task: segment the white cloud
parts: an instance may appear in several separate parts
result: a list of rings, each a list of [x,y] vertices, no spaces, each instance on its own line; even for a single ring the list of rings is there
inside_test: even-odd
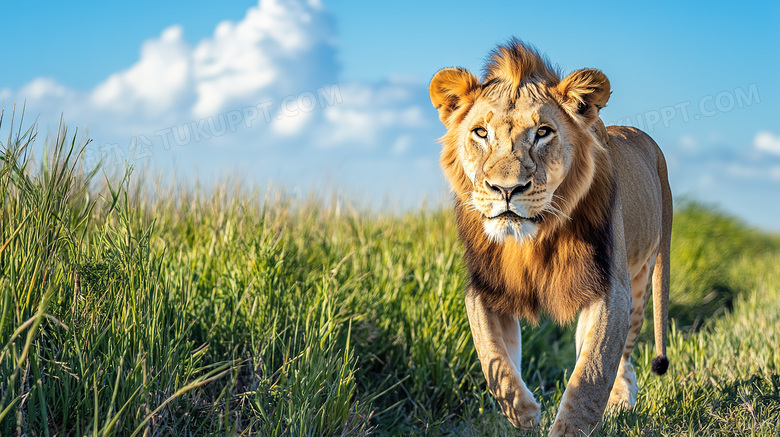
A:
[[[780,137],[774,135],[770,132],[766,131],[762,131],[757,134],[754,140],[754,145],[757,149],[771,153],[780,155]]]
[[[376,146],[380,138],[387,138],[388,134],[397,136],[399,129],[407,132],[431,127],[420,105],[420,101],[412,98],[413,95],[421,95],[427,98],[424,87],[418,85],[391,83],[379,86],[369,86],[361,84],[350,84],[340,88],[344,103],[326,108],[325,119],[328,123],[317,138],[317,144],[326,147],[331,147],[346,144],[359,144],[363,146]],[[397,152],[397,148],[390,149]]]
[[[33,113],[37,115],[38,111],[46,113],[51,124],[56,124],[62,111],[70,108],[74,115],[82,113],[82,109],[78,107],[79,97],[79,93],[63,86],[51,78],[40,77],[33,80],[21,88],[18,93],[12,93],[3,99],[7,105],[16,103],[18,108],[25,104],[27,114]]]
[[[27,97],[34,100],[40,100],[48,98],[61,98],[69,96],[72,94],[67,88],[57,83],[54,79],[48,78],[37,78],[23,87],[21,91]]]
[[[98,85],[91,94],[91,101],[96,109],[107,110],[126,115],[137,112],[146,116],[156,117],[163,113],[177,109],[182,103],[192,85],[191,49],[183,39],[183,29],[177,25],[164,30],[159,39],[146,41],[143,45],[139,61],[127,70],[113,74],[106,80]]]
[[[128,122],[143,120],[159,120],[163,114],[201,118],[282,96],[286,93],[297,93],[314,84],[302,78],[298,71],[316,71],[328,79],[335,77],[335,71],[328,65],[316,65],[316,52],[329,45],[329,39],[322,36],[333,32],[320,6],[293,1],[263,0],[255,7],[249,8],[244,18],[238,22],[223,21],[216,28],[212,37],[204,39],[193,48],[184,41],[182,26],[174,25],[164,30],[159,38],[145,41],[138,62],[126,70],[115,73],[95,88],[91,95],[91,102],[97,108],[128,117]],[[304,122],[286,122],[281,131],[289,131],[291,126],[302,126]]]
[[[272,126],[273,131],[281,135],[289,136],[294,135],[301,131],[303,128],[313,117],[311,112],[306,112],[298,110],[293,116],[284,116],[280,111],[275,115],[271,126]]]
[[[264,0],[256,7],[250,8],[242,21],[235,23],[224,21],[218,25],[212,38],[201,41],[193,52],[197,97],[193,112],[197,116],[209,115],[223,110],[228,102],[255,97],[265,88],[295,79],[296,69],[307,70],[320,68],[309,60],[312,51],[323,41],[328,42],[328,38],[322,37],[331,33],[330,27],[322,18],[321,6],[281,0]]]
[[[387,145],[388,151],[399,133],[396,129],[418,129],[426,127],[425,115],[420,108],[420,96],[425,96],[424,89],[408,80],[375,85],[358,83],[338,84],[338,65],[333,21],[319,1],[285,0],[260,0],[257,6],[249,8],[244,18],[238,22],[224,21],[217,25],[212,36],[204,39],[193,47],[185,39],[183,26],[173,25],[163,30],[160,36],[143,42],[138,61],[126,69],[112,74],[90,91],[84,92],[70,89],[49,78],[37,78],[17,91],[3,90],[1,96],[5,102],[28,100],[28,111],[41,115],[41,120],[55,119],[64,111],[66,123],[80,125],[89,124],[93,134],[124,136],[145,132],[149,138],[160,130],[235,111],[247,114],[251,107],[271,102],[268,116],[264,114],[246,126],[254,129],[251,135],[245,131],[212,139],[220,145],[243,144],[248,141],[275,144],[275,139],[297,137],[307,144],[331,147]],[[312,111],[298,111],[293,117],[279,107],[288,96],[317,95],[319,87],[329,88],[336,83],[343,93],[336,103],[318,106]]]

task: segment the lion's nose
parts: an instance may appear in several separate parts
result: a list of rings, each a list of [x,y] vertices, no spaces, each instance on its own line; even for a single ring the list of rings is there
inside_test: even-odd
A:
[[[489,190],[494,191],[498,193],[502,196],[503,200],[509,202],[514,195],[522,194],[530,189],[532,182],[530,181],[523,185],[519,184],[509,187],[497,185],[492,184],[486,180],[485,183]]]

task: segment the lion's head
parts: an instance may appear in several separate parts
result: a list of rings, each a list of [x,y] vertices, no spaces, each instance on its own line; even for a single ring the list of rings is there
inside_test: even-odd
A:
[[[485,233],[493,242],[503,242],[509,235],[519,241],[533,237],[546,228],[551,229],[566,221],[591,184],[596,164],[595,156],[605,151],[592,128],[610,95],[610,82],[600,70],[588,69],[575,71],[562,80],[554,68],[535,50],[514,39],[494,50],[485,67],[484,78],[480,80],[467,70],[456,68],[443,68],[432,79],[429,90],[431,99],[448,131],[441,139],[443,146],[441,165],[461,206],[481,215]]]

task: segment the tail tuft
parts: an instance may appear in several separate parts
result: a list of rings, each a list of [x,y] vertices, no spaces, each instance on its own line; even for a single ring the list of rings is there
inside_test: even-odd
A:
[[[651,368],[652,372],[658,375],[662,375],[666,373],[669,365],[669,361],[667,357],[659,355],[653,358]]]

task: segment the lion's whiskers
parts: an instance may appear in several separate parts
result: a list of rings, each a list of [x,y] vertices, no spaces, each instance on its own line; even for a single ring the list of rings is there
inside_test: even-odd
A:
[[[469,212],[475,212],[479,213],[478,207],[476,206],[474,197],[473,199],[472,197],[471,199],[458,205],[459,208],[464,208]]]
[[[554,199],[551,202],[545,205],[544,210],[549,212],[556,216],[560,221],[564,218],[571,221],[571,217],[562,211],[562,209]],[[564,202],[566,201],[559,196],[554,196],[560,199]]]
[[[551,201],[551,202],[556,204],[561,211],[563,210],[558,203],[557,200],[560,200],[566,208],[567,210],[571,210],[570,204],[569,204],[568,200],[565,199],[559,195],[553,194]]]

